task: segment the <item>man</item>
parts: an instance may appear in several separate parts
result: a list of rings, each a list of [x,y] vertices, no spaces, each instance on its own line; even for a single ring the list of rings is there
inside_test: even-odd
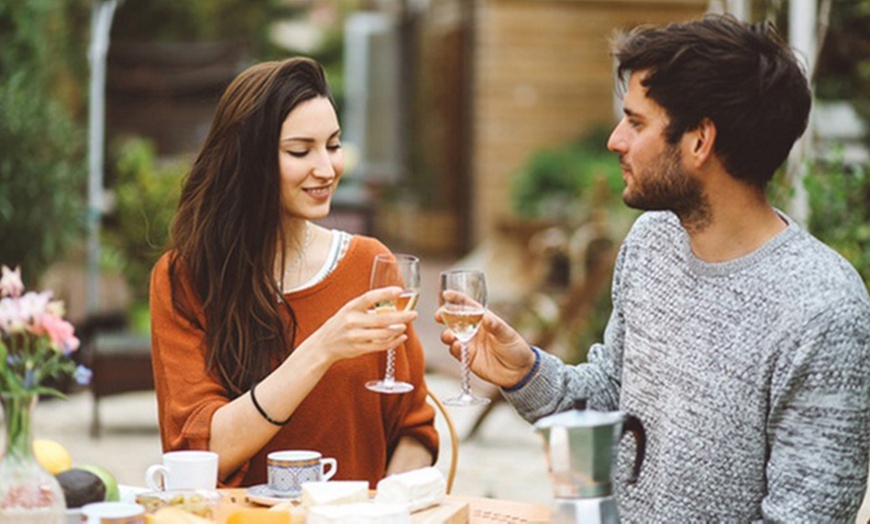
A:
[[[490,313],[470,348],[473,372],[503,388],[504,395],[528,421],[571,408],[576,399],[587,399],[590,409],[623,411],[640,417],[648,435],[646,458],[637,484],[626,485],[630,454],[621,452],[616,484],[621,517],[628,522],[748,522],[752,521],[853,522],[866,488],[870,447],[870,298],[855,269],[766,201],[764,188],[806,127],[811,97],[805,76],[789,49],[770,25],[751,25],[723,16],[659,28],[640,28],[622,37],[615,46],[619,77],[628,78],[623,117],[612,133],[607,146],[619,156],[625,182],[624,200],[629,206],[649,211],[639,218],[621,247],[612,285],[613,310],[602,343],[591,347],[588,362],[572,367],[528,344],[502,320]],[[457,353],[455,338],[446,330],[441,337]]]

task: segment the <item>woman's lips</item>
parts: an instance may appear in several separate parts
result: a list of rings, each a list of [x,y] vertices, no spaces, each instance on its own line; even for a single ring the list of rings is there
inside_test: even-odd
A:
[[[324,200],[328,199],[331,195],[332,186],[323,186],[321,187],[304,189],[305,192],[311,197],[317,200]]]

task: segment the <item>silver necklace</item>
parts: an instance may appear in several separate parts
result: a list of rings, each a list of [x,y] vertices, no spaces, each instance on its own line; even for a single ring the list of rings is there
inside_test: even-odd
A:
[[[283,288],[283,284],[288,280],[290,275],[303,259],[309,245],[311,234],[310,236],[311,229],[307,221],[305,224],[305,235],[301,249],[293,261],[286,265],[282,273],[281,277],[277,283],[279,288]]]

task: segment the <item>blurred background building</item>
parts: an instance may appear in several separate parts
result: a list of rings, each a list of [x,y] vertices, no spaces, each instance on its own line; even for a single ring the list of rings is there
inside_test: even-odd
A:
[[[366,216],[355,226],[425,254],[460,254],[472,248],[503,221],[511,219],[510,179],[536,150],[563,145],[614,121],[613,62],[609,55],[609,40],[615,31],[639,25],[697,18],[708,9],[708,0],[622,0],[607,2],[548,0],[467,1],[441,0],[432,2],[406,1],[358,2],[356,6],[331,2],[296,2],[308,8],[296,17],[274,22],[268,30],[274,48],[268,55],[322,54],[330,34],[341,33],[341,55],[328,64],[342,107],[344,138],[354,160],[338,200],[339,215],[351,221],[354,215],[341,212],[350,208]],[[223,86],[243,67],[258,59],[249,47],[225,39],[191,42],[132,40],[122,29],[138,6],[131,1],[119,7],[108,64],[108,140],[132,133],[153,140],[160,156],[194,152],[207,131],[212,107]]]

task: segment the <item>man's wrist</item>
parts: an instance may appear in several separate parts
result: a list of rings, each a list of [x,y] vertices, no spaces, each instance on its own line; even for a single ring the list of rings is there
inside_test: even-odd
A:
[[[517,391],[529,383],[535,375],[540,367],[541,359],[540,349],[532,346],[530,348],[534,354],[535,358],[533,365],[525,375],[513,386],[502,388],[505,392],[512,392]]]

